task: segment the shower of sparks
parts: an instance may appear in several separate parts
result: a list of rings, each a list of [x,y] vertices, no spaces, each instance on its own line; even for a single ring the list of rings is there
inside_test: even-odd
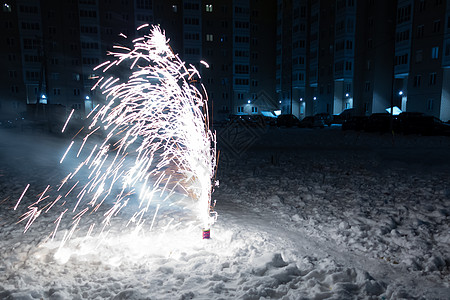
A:
[[[54,229],[49,236],[53,239],[64,218],[71,218],[71,227],[64,234],[63,243],[69,240],[84,216],[102,212],[102,219],[90,225],[88,235],[98,226],[102,233],[116,215],[132,201],[137,202],[132,206],[136,211],[128,222],[135,225],[138,230],[143,230],[146,223],[149,231],[154,227],[161,204],[167,201],[169,207],[171,197],[181,193],[191,198],[196,205],[194,212],[202,228],[210,228],[217,218],[211,202],[216,161],[215,135],[209,128],[206,91],[200,81],[200,75],[193,65],[187,66],[173,53],[163,32],[155,25],[148,35],[133,40],[133,47],[115,46],[116,52],[107,53],[114,58],[97,66],[93,71],[102,72],[93,88],[101,88],[108,102],[90,115],[88,131],[82,140],[73,140],[65,152],[60,162],[74,153],[82,162],[61,181],[54,197],[44,196],[49,187],[40,194],[39,200],[30,205],[20,221],[27,220],[25,232],[42,212],[47,213],[52,207],[59,210]],[[105,138],[91,148],[86,143],[88,138],[104,134]],[[124,65],[132,71],[132,75],[125,79],[110,74],[122,74]],[[28,185],[14,208],[17,208],[29,186]],[[172,224],[173,219],[168,221],[167,227]],[[72,112],[62,131],[66,128]],[[148,27],[140,26],[138,30]]]

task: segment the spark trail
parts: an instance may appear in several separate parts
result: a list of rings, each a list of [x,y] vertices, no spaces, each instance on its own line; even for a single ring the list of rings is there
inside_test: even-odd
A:
[[[55,227],[50,236],[53,240],[63,218],[71,218],[72,226],[64,235],[63,242],[67,241],[76,230],[84,216],[97,213],[101,207],[107,206],[103,211],[103,218],[89,227],[89,236],[95,226],[106,227],[118,213],[132,201],[138,201],[132,206],[136,211],[127,224],[134,223],[137,229],[142,229],[146,221],[153,227],[161,204],[181,192],[195,200],[196,206],[195,213],[203,228],[209,228],[218,218],[211,205],[212,183],[216,165],[216,136],[209,128],[206,90],[199,81],[200,75],[193,65],[188,66],[173,53],[163,32],[159,27],[153,26],[148,34],[134,40],[132,47],[115,46],[116,52],[107,53],[113,58],[96,67],[93,71],[102,72],[93,88],[101,89],[107,100],[105,105],[91,114],[88,129],[82,141],[72,141],[61,159],[61,163],[72,151],[83,161],[64,178],[58,188],[55,197],[46,197],[47,202],[41,199],[28,207],[29,211],[23,215],[21,221],[28,220],[26,230],[42,212],[46,213],[53,207],[58,207],[61,211],[55,222]],[[87,140],[102,131],[106,137],[89,150],[86,146]],[[109,74],[121,74],[125,66],[133,73],[126,79]],[[154,200],[159,201],[156,210],[150,208]],[[28,185],[16,205],[17,206],[27,190]],[[141,25],[138,30],[147,28]]]

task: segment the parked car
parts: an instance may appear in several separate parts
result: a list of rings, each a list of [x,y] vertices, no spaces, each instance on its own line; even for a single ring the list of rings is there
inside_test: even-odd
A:
[[[325,123],[323,119],[319,117],[311,116],[307,116],[300,121],[299,127],[306,128],[323,128],[325,127]]]
[[[391,120],[392,116],[390,114],[386,113],[375,113],[371,115],[367,118],[367,119],[364,130],[368,132],[382,132],[380,133],[389,132],[391,129]]]
[[[276,126],[277,124],[277,119],[276,117],[262,116],[263,119],[265,124],[271,126]]]
[[[279,115],[277,119],[277,126],[279,127],[284,126],[289,127],[298,126],[300,125],[300,121],[295,115],[291,114],[281,114],[283,115]]]
[[[325,124],[325,125],[330,126],[333,122],[333,117],[328,113],[319,113],[314,116],[316,118],[324,119],[323,120]]]
[[[349,108],[351,109],[346,109],[339,114],[333,116],[333,124],[342,124],[347,120],[348,120],[356,114],[356,112],[354,108]]]
[[[400,132],[404,134],[421,134],[424,129],[426,119],[424,114],[420,112],[403,112],[397,116],[397,124],[396,128],[398,132]]]
[[[437,118],[432,116],[428,116],[418,112],[407,112],[401,113],[398,117],[398,130],[404,134],[410,134],[433,135],[450,135],[450,124],[443,122]]]
[[[234,124],[240,126],[261,127],[265,126],[264,118],[260,115],[230,115],[228,123],[230,124]]]
[[[364,130],[368,119],[368,117],[364,116],[351,116],[347,121],[346,119],[342,125],[342,130],[354,130],[359,131]]]

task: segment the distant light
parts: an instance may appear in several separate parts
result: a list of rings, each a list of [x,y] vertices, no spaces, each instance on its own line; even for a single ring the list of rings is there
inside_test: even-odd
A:
[[[303,98],[300,98],[300,101],[303,101]]]
[[[399,91],[398,93],[400,96],[403,95],[403,91]]]
[[[317,100],[317,97],[313,97],[313,100]]]
[[[282,102],[280,99],[279,103],[281,104]]]
[[[42,94],[41,97],[41,99],[46,99],[47,98],[45,94]]]
[[[248,100],[248,104],[252,103],[251,102],[251,100]]]
[[[90,100],[90,97],[88,96],[85,97],[86,100]]]
[[[347,93],[346,92],[345,97],[349,97],[349,93]]]
[[[277,116],[281,115],[281,110],[276,110],[275,109],[274,114]]]

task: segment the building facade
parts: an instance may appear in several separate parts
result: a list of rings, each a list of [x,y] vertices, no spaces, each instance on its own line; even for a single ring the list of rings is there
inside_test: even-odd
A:
[[[394,1],[380,0],[311,0],[307,1],[277,0],[277,64],[276,71],[277,91],[280,107],[283,113],[292,113],[300,117],[322,113],[338,114],[351,107],[360,115],[367,115],[384,112],[392,106],[397,106],[403,111],[420,112],[437,117],[445,121],[450,119],[449,89],[450,37],[450,0],[398,0]],[[306,22],[306,32],[302,32],[299,22]],[[301,49],[305,44],[305,61],[304,66]],[[304,82],[297,80],[302,78],[305,72]],[[297,42],[304,38],[306,42]]]
[[[7,68],[1,75],[2,82],[1,86],[0,113],[5,117],[18,117],[26,108],[26,104],[61,105],[68,110],[75,109],[79,115],[87,115],[97,104],[105,102],[104,96],[93,87],[99,75],[93,68],[107,59],[107,52],[113,50],[113,45],[131,46],[130,41],[137,36],[136,27],[147,23],[160,25],[170,40],[171,48],[188,64],[194,65],[200,72],[202,82],[207,88],[212,118],[222,121],[231,114],[258,114],[265,110],[273,110],[277,108],[274,77],[275,71],[275,53],[276,3],[257,0],[210,1],[200,0],[125,0],[119,1],[103,0],[53,1],[27,0],[10,0],[2,5],[2,19],[5,23],[2,33],[1,64]],[[127,76],[130,72],[124,67],[121,76]]]

